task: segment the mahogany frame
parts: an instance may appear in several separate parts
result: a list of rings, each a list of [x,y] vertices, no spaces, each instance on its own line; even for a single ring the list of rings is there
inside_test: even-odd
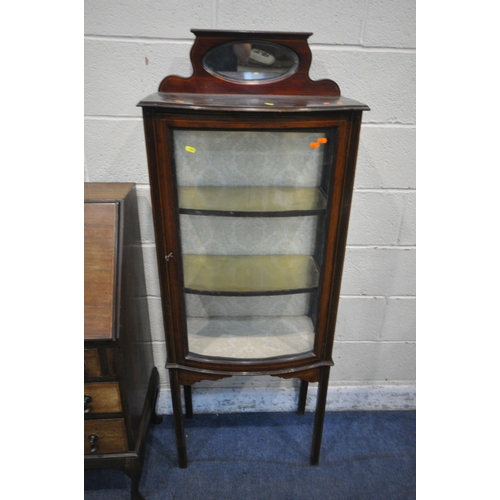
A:
[[[332,355],[335,327],[341,282],[362,114],[363,110],[370,109],[365,105],[342,97],[337,84],[329,80],[314,82],[308,78],[311,55],[307,42],[308,33],[228,32],[193,30],[197,37],[191,52],[194,74],[189,78],[170,76],[161,81],[159,92],[139,102],[143,112],[163,313],[167,351],[167,368],[169,373],[180,468],[187,467],[187,459],[180,386],[184,386],[187,418],[192,417],[191,385],[204,379],[215,380],[236,375],[267,375],[300,379],[298,414],[304,413],[308,382],[319,382],[310,464],[318,464]],[[318,320],[314,350],[308,353],[263,359],[240,359],[199,356],[188,352],[186,319],[181,258],[179,211],[173,149],[173,129],[242,130],[277,131],[319,129],[337,129],[338,138],[328,193],[323,265],[320,276]],[[289,47],[299,56],[299,69],[289,77],[278,81],[250,85],[228,81],[208,73],[203,67],[202,60],[206,51],[231,40],[266,40]]]

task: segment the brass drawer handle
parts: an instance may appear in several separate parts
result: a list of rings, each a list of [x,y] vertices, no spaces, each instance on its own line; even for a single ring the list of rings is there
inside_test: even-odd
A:
[[[96,444],[99,438],[99,436],[95,434],[90,434],[88,437],[88,439],[90,443],[90,453],[95,453],[97,450],[97,444]]]
[[[88,413],[92,410],[88,407],[88,405],[92,400],[92,399],[91,395],[85,394],[84,395],[84,413]]]

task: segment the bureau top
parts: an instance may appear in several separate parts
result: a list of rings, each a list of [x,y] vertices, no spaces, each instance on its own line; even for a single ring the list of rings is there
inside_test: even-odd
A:
[[[99,202],[125,199],[128,194],[134,186],[134,183],[110,183],[86,182],[84,185],[84,201],[92,201]]]

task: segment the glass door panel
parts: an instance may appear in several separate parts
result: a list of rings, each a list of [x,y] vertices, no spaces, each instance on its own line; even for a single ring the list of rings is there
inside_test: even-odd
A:
[[[316,314],[329,179],[333,153],[334,131],[285,132],[180,130],[176,128],[174,135],[174,158],[177,177],[189,352],[204,356],[240,359],[257,359],[306,353],[314,349]]]

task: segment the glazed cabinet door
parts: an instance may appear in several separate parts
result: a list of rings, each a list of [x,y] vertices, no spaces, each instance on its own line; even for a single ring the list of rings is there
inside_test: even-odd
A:
[[[318,319],[321,297],[330,295],[322,286],[330,287],[323,277],[330,221],[329,210],[333,201],[339,144],[345,142],[345,128],[340,123],[300,129],[266,128],[262,126],[242,127],[232,130],[213,123],[206,127],[176,126],[175,121],[160,120],[162,141],[167,147],[161,149],[158,162],[159,198],[163,200],[162,238],[165,243],[165,266],[172,308],[179,312],[172,317],[178,362],[186,358],[202,360],[214,359],[263,363],[301,357],[319,357],[325,331]],[[331,244],[328,250],[331,260],[333,248]]]

